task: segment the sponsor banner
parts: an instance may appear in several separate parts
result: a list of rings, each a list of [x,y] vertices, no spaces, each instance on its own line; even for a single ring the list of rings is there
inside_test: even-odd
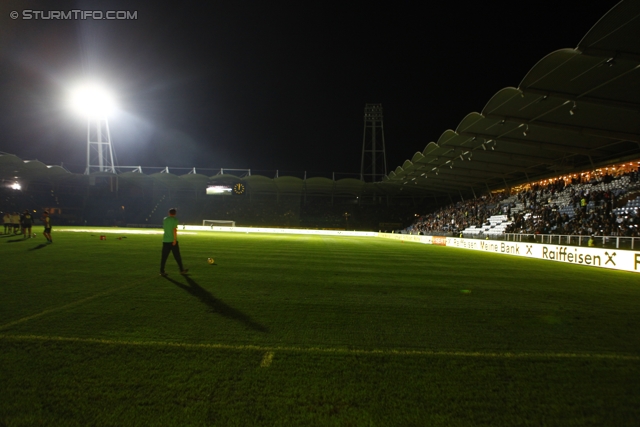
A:
[[[391,239],[396,240],[417,242],[427,244],[432,244],[432,236],[416,235],[406,234],[384,233],[378,233],[377,236],[383,238]]]
[[[612,248],[602,248],[567,246],[551,244],[545,244],[488,240],[482,240],[455,238],[447,238],[447,246],[489,252],[533,258],[544,260],[560,262],[636,272],[640,272],[640,251],[623,250]]]
[[[447,246],[447,238],[443,236],[433,236],[433,243],[434,245]]]

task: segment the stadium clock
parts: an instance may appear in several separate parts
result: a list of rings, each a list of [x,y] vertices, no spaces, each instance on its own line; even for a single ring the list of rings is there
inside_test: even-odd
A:
[[[237,195],[241,195],[244,194],[245,190],[245,188],[244,184],[240,183],[236,183],[233,187],[233,193]]]

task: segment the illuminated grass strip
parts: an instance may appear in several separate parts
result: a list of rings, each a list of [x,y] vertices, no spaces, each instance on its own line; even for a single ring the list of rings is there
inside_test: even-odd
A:
[[[551,353],[547,352],[537,353],[521,352],[517,353],[446,351],[418,350],[386,349],[359,349],[320,347],[271,346],[241,345],[206,343],[192,343],[161,341],[132,341],[105,339],[52,336],[0,334],[0,339],[19,341],[35,341],[68,342],[129,346],[168,347],[190,349],[216,349],[242,351],[266,352],[261,364],[267,359],[271,361],[275,352],[314,353],[355,355],[387,355],[410,356],[437,356],[480,358],[550,358],[573,359],[591,359],[640,361],[640,355],[607,354],[599,353]]]
[[[264,356],[261,362],[260,366],[264,368],[264,367],[268,367],[270,366],[273,359],[274,354],[275,353],[271,351],[267,351]]]
[[[0,326],[0,330],[8,328],[17,324],[23,323],[36,318],[55,312],[79,305],[97,298],[111,294],[123,290],[131,288],[157,277],[153,276],[145,279],[103,292],[60,306],[44,310],[38,313],[18,319]]]

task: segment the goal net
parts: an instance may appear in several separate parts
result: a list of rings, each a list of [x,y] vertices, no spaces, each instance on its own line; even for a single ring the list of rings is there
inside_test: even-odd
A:
[[[203,226],[212,226],[210,227],[218,226],[222,226],[235,227],[235,221],[225,220],[203,220]]]

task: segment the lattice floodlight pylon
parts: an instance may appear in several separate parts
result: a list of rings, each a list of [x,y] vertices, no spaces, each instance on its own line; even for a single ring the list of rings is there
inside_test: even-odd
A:
[[[365,104],[364,115],[364,129],[360,179],[363,181],[374,182],[381,181],[387,173],[387,169],[383,123],[383,113],[382,104]]]
[[[107,172],[116,173],[113,150],[107,116],[100,117],[89,117],[87,129],[87,162],[85,174],[90,174],[93,172]]]

